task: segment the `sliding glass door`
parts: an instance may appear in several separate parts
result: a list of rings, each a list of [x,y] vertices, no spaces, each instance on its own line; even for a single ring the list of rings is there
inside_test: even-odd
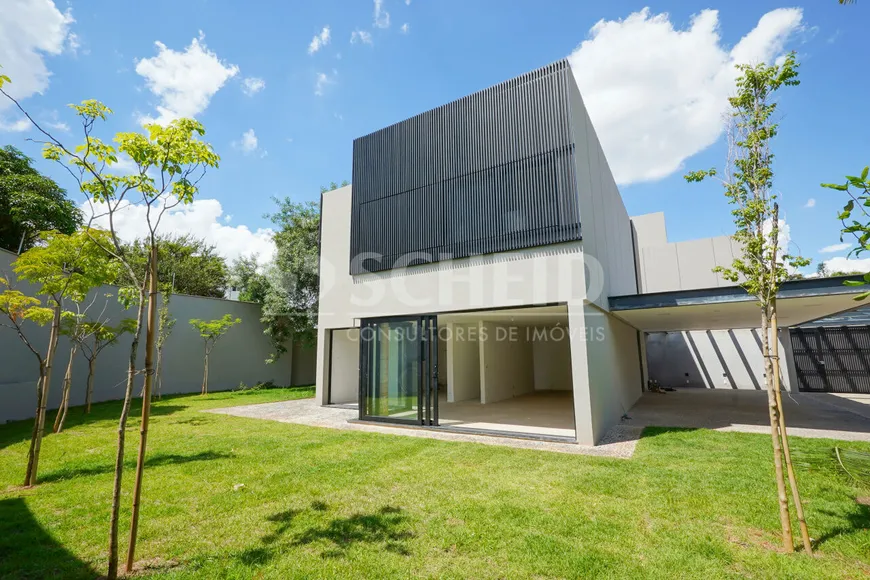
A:
[[[437,321],[435,315],[397,318],[369,319],[363,321],[360,332],[360,419],[385,421],[423,425],[437,425]]]

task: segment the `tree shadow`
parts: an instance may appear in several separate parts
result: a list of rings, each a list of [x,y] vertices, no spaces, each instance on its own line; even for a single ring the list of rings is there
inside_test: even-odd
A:
[[[0,578],[40,578],[93,579],[99,574],[88,564],[77,558],[54,539],[36,520],[22,498],[0,499]]]
[[[83,406],[70,407],[67,417],[64,423],[64,432],[83,425],[106,421],[117,423],[121,408],[121,401],[110,401],[92,405],[92,413],[86,414]],[[0,449],[30,440],[32,433],[34,418],[30,418],[21,420],[0,424]],[[187,407],[179,405],[153,405],[151,411],[151,417],[170,415],[187,409]],[[55,408],[46,413],[46,430],[43,438],[50,438],[56,436],[50,429],[57,412]],[[132,407],[131,414],[136,409]],[[134,405],[138,400],[134,399]]]
[[[841,519],[845,521],[845,525],[840,525],[829,530],[824,533],[815,541],[815,545],[819,546],[828,541],[836,537],[860,533],[865,533],[870,527],[870,506],[861,504],[855,501],[855,509],[845,514],[822,510],[823,514]]]
[[[145,460],[145,467],[150,468],[168,465],[179,465],[193,462],[226,459],[236,457],[231,453],[208,451],[205,451],[190,455],[170,454],[163,453],[150,456]],[[78,467],[65,467],[39,475],[38,483],[48,483],[80,477],[96,476],[114,472],[114,463],[96,466]],[[135,468],[135,459],[128,459],[125,463],[125,469]]]
[[[414,534],[399,529],[408,520],[400,508],[385,506],[375,513],[369,514],[357,514],[347,517],[334,519],[324,526],[310,528],[296,538],[292,545],[303,546],[322,541],[327,541],[331,547],[320,553],[323,558],[344,557],[352,546],[360,543],[376,545],[387,551],[403,555],[411,555],[406,543]]]
[[[321,525],[312,526],[292,536],[288,543],[281,546],[277,545],[292,527],[295,520],[307,510],[289,509],[269,516],[266,520],[277,524],[274,530],[261,538],[262,546],[249,548],[238,555],[236,559],[249,566],[264,565],[289,547],[309,546],[316,544],[326,544],[320,554],[322,558],[336,558],[345,557],[352,546],[356,544],[368,544],[390,552],[407,556],[411,553],[407,546],[407,541],[414,537],[413,533],[403,529],[408,519],[400,507],[385,506],[376,512],[368,514],[355,514],[351,516],[335,518]],[[320,501],[313,501],[310,507],[311,511],[324,514],[330,509],[327,503]]]

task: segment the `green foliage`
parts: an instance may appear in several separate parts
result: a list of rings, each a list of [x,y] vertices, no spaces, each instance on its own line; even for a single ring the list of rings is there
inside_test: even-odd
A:
[[[0,247],[17,252],[20,244],[22,252],[33,246],[41,230],[56,230],[66,234],[72,234],[82,223],[81,213],[73,202],[67,198],[63,189],[51,179],[40,174],[32,165],[32,160],[13,146],[0,147]]]
[[[0,277],[0,312],[8,318],[13,328],[19,328],[23,321],[28,320],[42,326],[51,322],[53,315],[52,309],[44,307],[38,298],[28,296],[19,291],[12,289],[5,278]]]
[[[348,180],[343,180],[340,185],[335,182],[330,182],[329,186],[320,186],[320,192],[321,194],[338,189],[340,187],[345,187],[351,184]]]
[[[223,258],[216,253],[215,246],[189,234],[181,235],[155,235],[158,251],[158,283],[163,293],[173,293],[220,298],[224,297],[228,282],[229,275],[227,266]],[[148,266],[150,251],[150,239],[141,239],[125,245],[125,257],[135,271],[138,279],[143,279]]]
[[[241,323],[241,318],[233,318],[230,314],[226,314],[222,318],[208,321],[197,319],[190,319],[189,322],[205,341],[206,349],[208,351],[212,348],[215,342],[219,339],[231,328],[237,324]]]
[[[258,265],[255,257],[243,257],[235,259],[230,269],[229,278],[231,287],[239,292],[238,300],[247,302],[264,303],[269,292],[269,280],[267,276],[259,271]]]
[[[740,284],[751,294],[758,297],[762,307],[768,307],[775,299],[779,286],[790,277],[787,265],[795,269],[810,264],[808,259],[786,253],[786,249],[779,246],[779,212],[777,196],[773,190],[773,156],[769,143],[777,134],[779,125],[772,120],[778,106],[773,96],[780,88],[799,85],[796,57],[791,52],[781,65],[738,65],[737,94],[729,99],[732,121],[729,132],[730,148],[729,164],[723,177],[719,178],[716,169],[691,172],[684,177],[689,182],[698,182],[711,176],[720,180],[732,205],[736,232],[732,237],[743,247],[743,256],[735,259],[730,268],[717,267],[715,271],[719,272],[728,280]]]
[[[82,301],[90,290],[101,285],[110,283],[117,279],[119,272],[119,263],[103,250],[110,244],[109,233],[101,230],[92,229],[68,235],[52,231],[42,233],[41,244],[22,254],[12,265],[20,279],[39,285],[38,293],[49,297],[54,303],[60,303],[65,297],[77,302]]]
[[[837,217],[842,223],[841,242],[846,235],[853,237],[858,245],[850,251],[849,256],[859,256],[870,249],[870,197],[870,166],[866,166],[861,172],[860,176],[845,176],[846,182],[841,184],[828,183],[822,184],[822,187],[845,193],[850,197]],[[863,301],[870,295],[870,291],[861,293],[854,300]],[[864,275],[865,283],[870,281],[870,272]],[[861,285],[862,283],[853,282],[848,285]]]
[[[319,289],[320,221],[319,207],[315,202],[298,203],[286,198],[282,200],[274,199],[279,206],[277,212],[268,216],[279,229],[274,237],[277,249],[273,267],[269,272],[269,289],[263,302],[263,320],[275,351],[271,360],[275,360],[286,351],[286,343],[291,338],[311,345],[315,342]]]

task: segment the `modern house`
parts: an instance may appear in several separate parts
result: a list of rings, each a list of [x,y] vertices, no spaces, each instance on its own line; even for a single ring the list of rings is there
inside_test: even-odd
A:
[[[763,373],[757,340],[758,309],[744,291],[711,271],[715,265],[730,265],[737,249],[729,237],[669,243],[663,214],[628,215],[567,61],[560,61],[356,139],[353,148],[353,185],[322,194],[321,306],[318,321],[317,396],[323,405],[357,405],[360,420],[595,444],[632,407],[646,386],[651,368],[660,368],[673,349],[660,347],[676,335],[693,337],[695,362],[741,367],[748,378],[728,386],[718,377],[709,379],[708,388],[757,388],[758,373]],[[778,300],[780,324],[786,328],[852,308],[851,289],[832,279],[789,282]],[[791,385],[798,385],[787,328],[781,339]],[[703,334],[707,343],[699,350],[695,333]]]

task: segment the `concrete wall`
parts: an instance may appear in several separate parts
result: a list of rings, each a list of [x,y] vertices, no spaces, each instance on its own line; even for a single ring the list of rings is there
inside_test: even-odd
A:
[[[532,345],[534,376],[534,390],[564,390],[569,391],[573,390],[572,379],[571,356],[569,338],[568,340],[567,330],[563,340],[533,340]]]
[[[653,213],[630,217],[630,218],[636,248],[668,244],[665,216],[662,211]]]
[[[327,329],[358,327],[361,318],[455,311],[541,304],[549,304],[580,300],[586,295],[582,242],[576,242],[440,262],[434,264],[354,276],[349,275],[351,190],[349,186],[324,193],[322,199],[322,222],[321,275],[317,371],[318,399],[325,404],[329,348],[326,339]]]
[[[489,322],[481,322],[480,351],[480,369],[481,403],[485,404],[497,402],[534,391],[534,376],[531,343],[525,339],[525,334],[516,327],[511,327]]]
[[[571,356],[573,372],[575,419],[578,444],[595,445],[611,427],[619,423],[620,419],[642,394],[642,383],[640,359],[636,330],[593,305],[582,306],[569,306],[569,324],[571,340]]]
[[[446,326],[447,332],[443,333],[446,347],[446,364],[440,368],[447,370],[441,374],[445,374],[447,381],[447,394],[448,402],[454,402],[481,399],[481,371],[480,344],[479,340],[480,332],[479,324],[463,324],[451,323]]]
[[[242,382],[250,385],[260,381],[271,381],[280,385],[295,384],[291,361],[295,358],[299,366],[295,378],[305,384],[313,383],[314,349],[294,348],[274,364],[265,363],[272,350],[269,340],[263,333],[259,305],[218,299],[177,295],[172,298],[170,313],[178,321],[164,349],[163,394],[200,392],[203,369],[202,340],[188,322],[190,318],[215,319],[227,314],[241,318],[243,322],[230,330],[216,345],[210,358],[209,389],[213,391],[234,389]],[[35,416],[36,397],[37,360],[12,330],[0,326],[0,423]],[[130,341],[126,335],[117,344],[105,349],[98,358],[93,400],[102,401],[123,398]],[[60,401],[61,385],[69,355],[70,343],[65,337],[60,337],[49,392],[49,409],[55,409]],[[123,318],[136,316],[132,311],[124,312],[117,301],[117,288],[105,287],[97,292],[98,298],[90,312],[98,312],[104,309],[112,325]],[[88,361],[79,353],[74,360],[71,405],[81,405],[84,401]],[[48,329],[26,323],[26,334],[41,352],[47,348]],[[11,264],[17,256],[0,250],[0,275],[13,279]],[[16,289],[32,295],[36,289],[28,284],[15,282]],[[144,365],[144,331],[140,346],[139,367]],[[137,379],[136,393],[140,392],[142,377]]]
[[[576,84],[569,81],[569,99],[571,103],[571,126],[576,146],[575,152],[576,174],[580,203],[581,223],[584,253],[596,260],[587,259],[589,271],[586,276],[591,286],[587,297],[602,309],[609,309],[608,296],[636,294],[635,261],[630,220],[618,189]]]
[[[359,396],[359,356],[360,352],[359,335],[359,329],[339,329],[332,331],[332,355],[331,360],[332,364],[330,390],[330,404],[336,404],[357,403]]]
[[[649,377],[668,387],[689,387],[700,388],[761,390],[765,389],[764,374],[764,362],[761,349],[761,335],[759,329],[737,329],[733,330],[690,331],[647,334],[646,342]],[[790,391],[795,384],[788,329],[780,329],[780,354],[782,362],[783,388]]]
[[[664,224],[656,225],[657,217],[641,216],[634,219],[636,233],[644,237],[637,237],[637,252],[640,293],[647,293],[733,286],[734,284],[711,270],[716,266],[730,267],[735,257],[740,256],[740,246],[728,236],[723,236],[672,243],[654,243],[661,240],[661,232]]]

